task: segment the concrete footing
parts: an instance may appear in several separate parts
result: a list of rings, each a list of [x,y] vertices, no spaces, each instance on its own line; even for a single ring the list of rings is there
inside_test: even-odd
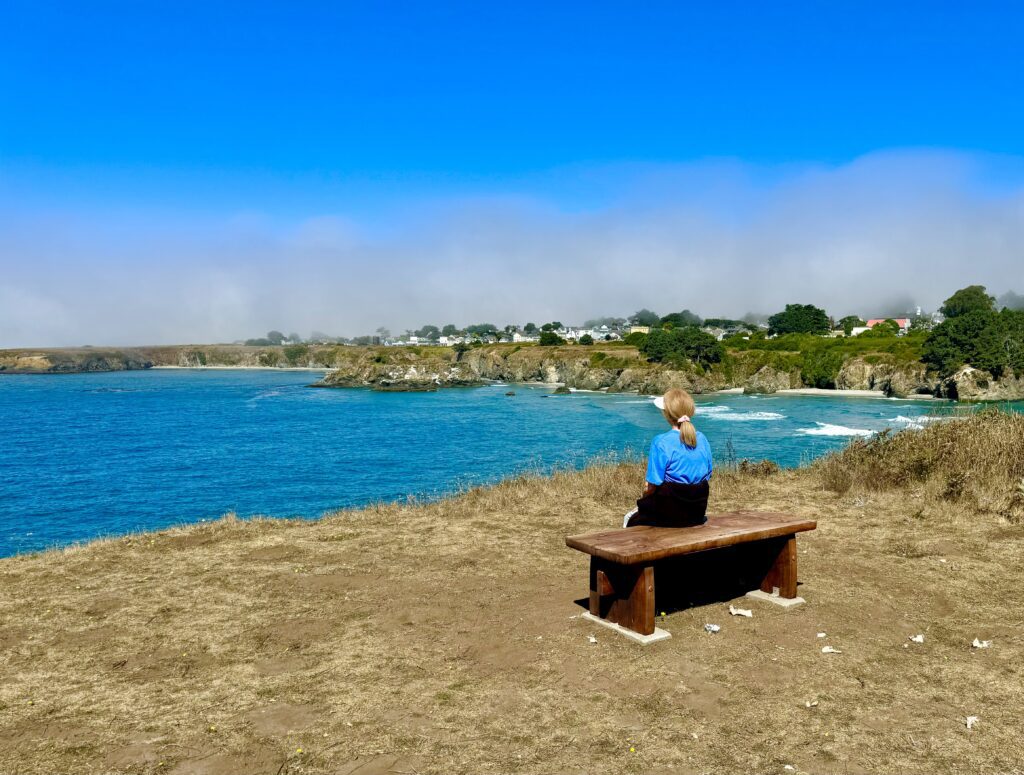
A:
[[[643,645],[646,645],[671,638],[671,633],[665,630],[656,627],[653,633],[648,635],[644,635],[631,630],[620,625],[600,618],[588,612],[584,612],[579,618],[602,626],[612,630],[630,639]]]
[[[746,593],[746,597],[748,597],[774,604],[784,608],[791,608],[807,602],[802,597],[788,598],[784,598],[780,596],[777,586],[772,593],[768,593],[761,590],[754,590]]]

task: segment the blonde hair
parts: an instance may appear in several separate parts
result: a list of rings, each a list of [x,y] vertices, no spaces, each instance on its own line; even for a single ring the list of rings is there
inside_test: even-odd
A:
[[[663,398],[664,404],[663,415],[673,426],[679,428],[681,442],[688,448],[695,448],[697,442],[695,425],[688,419],[681,423],[679,421],[681,417],[691,418],[695,413],[695,404],[690,394],[681,389],[670,389],[665,393]]]

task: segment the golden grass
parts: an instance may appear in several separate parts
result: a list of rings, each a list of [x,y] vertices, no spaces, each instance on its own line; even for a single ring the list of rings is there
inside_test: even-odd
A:
[[[757,467],[715,475],[712,509],[761,508],[815,517],[820,527],[799,539],[802,607],[787,612],[753,602],[754,619],[730,617],[723,603],[671,612],[660,623],[674,638],[646,649],[575,618],[586,589],[586,557],[563,546],[564,535],[614,525],[636,496],[643,474],[637,463],[607,464],[579,472],[517,479],[435,503],[390,505],[340,513],[315,522],[233,519],[0,561],[0,773],[329,773],[782,772],[785,763],[807,772],[1021,772],[1019,709],[1024,704],[1019,567],[1024,528],[1000,512],[990,486],[1009,487],[1021,467],[1020,418],[986,414],[864,445],[804,470],[775,472]],[[899,465],[917,473],[916,460],[928,460],[928,475],[890,472],[882,487],[865,473]],[[852,481],[842,494],[829,489],[837,460],[846,462]],[[945,491],[959,463],[970,475],[955,499]],[[974,637],[994,641],[990,649],[971,649]],[[703,632],[705,621],[723,626],[718,636]],[[971,714],[981,719],[969,732],[963,719]],[[844,653],[821,654],[824,643]]]

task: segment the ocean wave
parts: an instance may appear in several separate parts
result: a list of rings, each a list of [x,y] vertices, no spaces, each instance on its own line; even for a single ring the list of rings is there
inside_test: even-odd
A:
[[[875,432],[865,429],[859,429],[819,422],[815,422],[816,428],[810,428],[798,429],[797,432],[804,435],[825,436],[871,436]]]
[[[885,422],[897,423],[907,425],[915,425],[919,426],[922,424],[939,421],[944,418],[931,415],[921,415],[913,417],[909,417],[901,415],[895,417],[887,418]]]
[[[714,419],[724,421],[737,421],[741,422],[748,421],[772,421],[784,419],[785,415],[775,412],[760,411],[750,412],[733,412],[729,411],[713,415]]]
[[[696,407],[697,414],[719,414],[733,411],[731,407],[714,404],[698,404]]]

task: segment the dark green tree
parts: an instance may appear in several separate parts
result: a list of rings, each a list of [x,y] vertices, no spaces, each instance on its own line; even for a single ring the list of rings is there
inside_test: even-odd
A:
[[[866,324],[864,320],[855,315],[848,315],[838,320],[838,326],[842,328],[845,334],[849,337],[852,333],[852,329],[856,327],[861,327]]]
[[[493,324],[487,323],[482,323],[478,324],[473,324],[466,327],[467,334],[481,336],[495,335],[498,331],[497,327]]]
[[[706,367],[721,361],[725,353],[724,347],[711,335],[693,326],[688,326],[683,328],[670,330],[653,329],[638,347],[649,360],[655,362],[688,360]]]
[[[588,346],[593,345],[594,341],[593,337],[589,334],[583,334],[579,339],[579,344]]]
[[[536,333],[538,329],[537,328],[536,324],[532,323],[533,322],[528,322],[523,329],[524,333],[528,335],[532,335]]]
[[[424,338],[434,341],[438,339],[441,333],[440,329],[436,326],[432,325],[426,325],[415,332],[417,337]]]
[[[632,325],[656,327],[660,325],[661,321],[660,317],[654,312],[645,308],[639,310],[629,317],[628,322]]]
[[[954,318],[977,311],[986,312],[995,312],[995,299],[987,294],[985,287],[980,285],[972,285],[957,291],[940,306],[940,312],[947,318]]]
[[[997,376],[1001,374],[1004,366],[1008,364],[1012,345],[1007,339],[1000,315],[990,310],[977,309],[950,317],[931,331],[924,345],[922,359],[925,364],[943,376],[948,376],[965,364],[988,371]]]
[[[680,312],[671,313],[660,318],[660,322],[663,326],[669,323],[676,328],[681,328],[687,326],[700,326],[702,323],[702,318],[687,309]]]
[[[453,324],[446,324],[440,331],[441,335],[448,337],[456,335],[460,330]]]
[[[554,346],[563,344],[565,340],[558,336],[554,331],[548,330],[543,330],[540,335],[539,344],[542,346]]]
[[[804,333],[819,334],[827,333],[829,329],[829,318],[823,309],[807,304],[787,304],[784,311],[771,316],[768,321],[770,334]]]
[[[270,330],[267,334],[265,338],[273,345],[280,345],[284,341],[285,337],[283,333],[279,331],[275,330]]]

